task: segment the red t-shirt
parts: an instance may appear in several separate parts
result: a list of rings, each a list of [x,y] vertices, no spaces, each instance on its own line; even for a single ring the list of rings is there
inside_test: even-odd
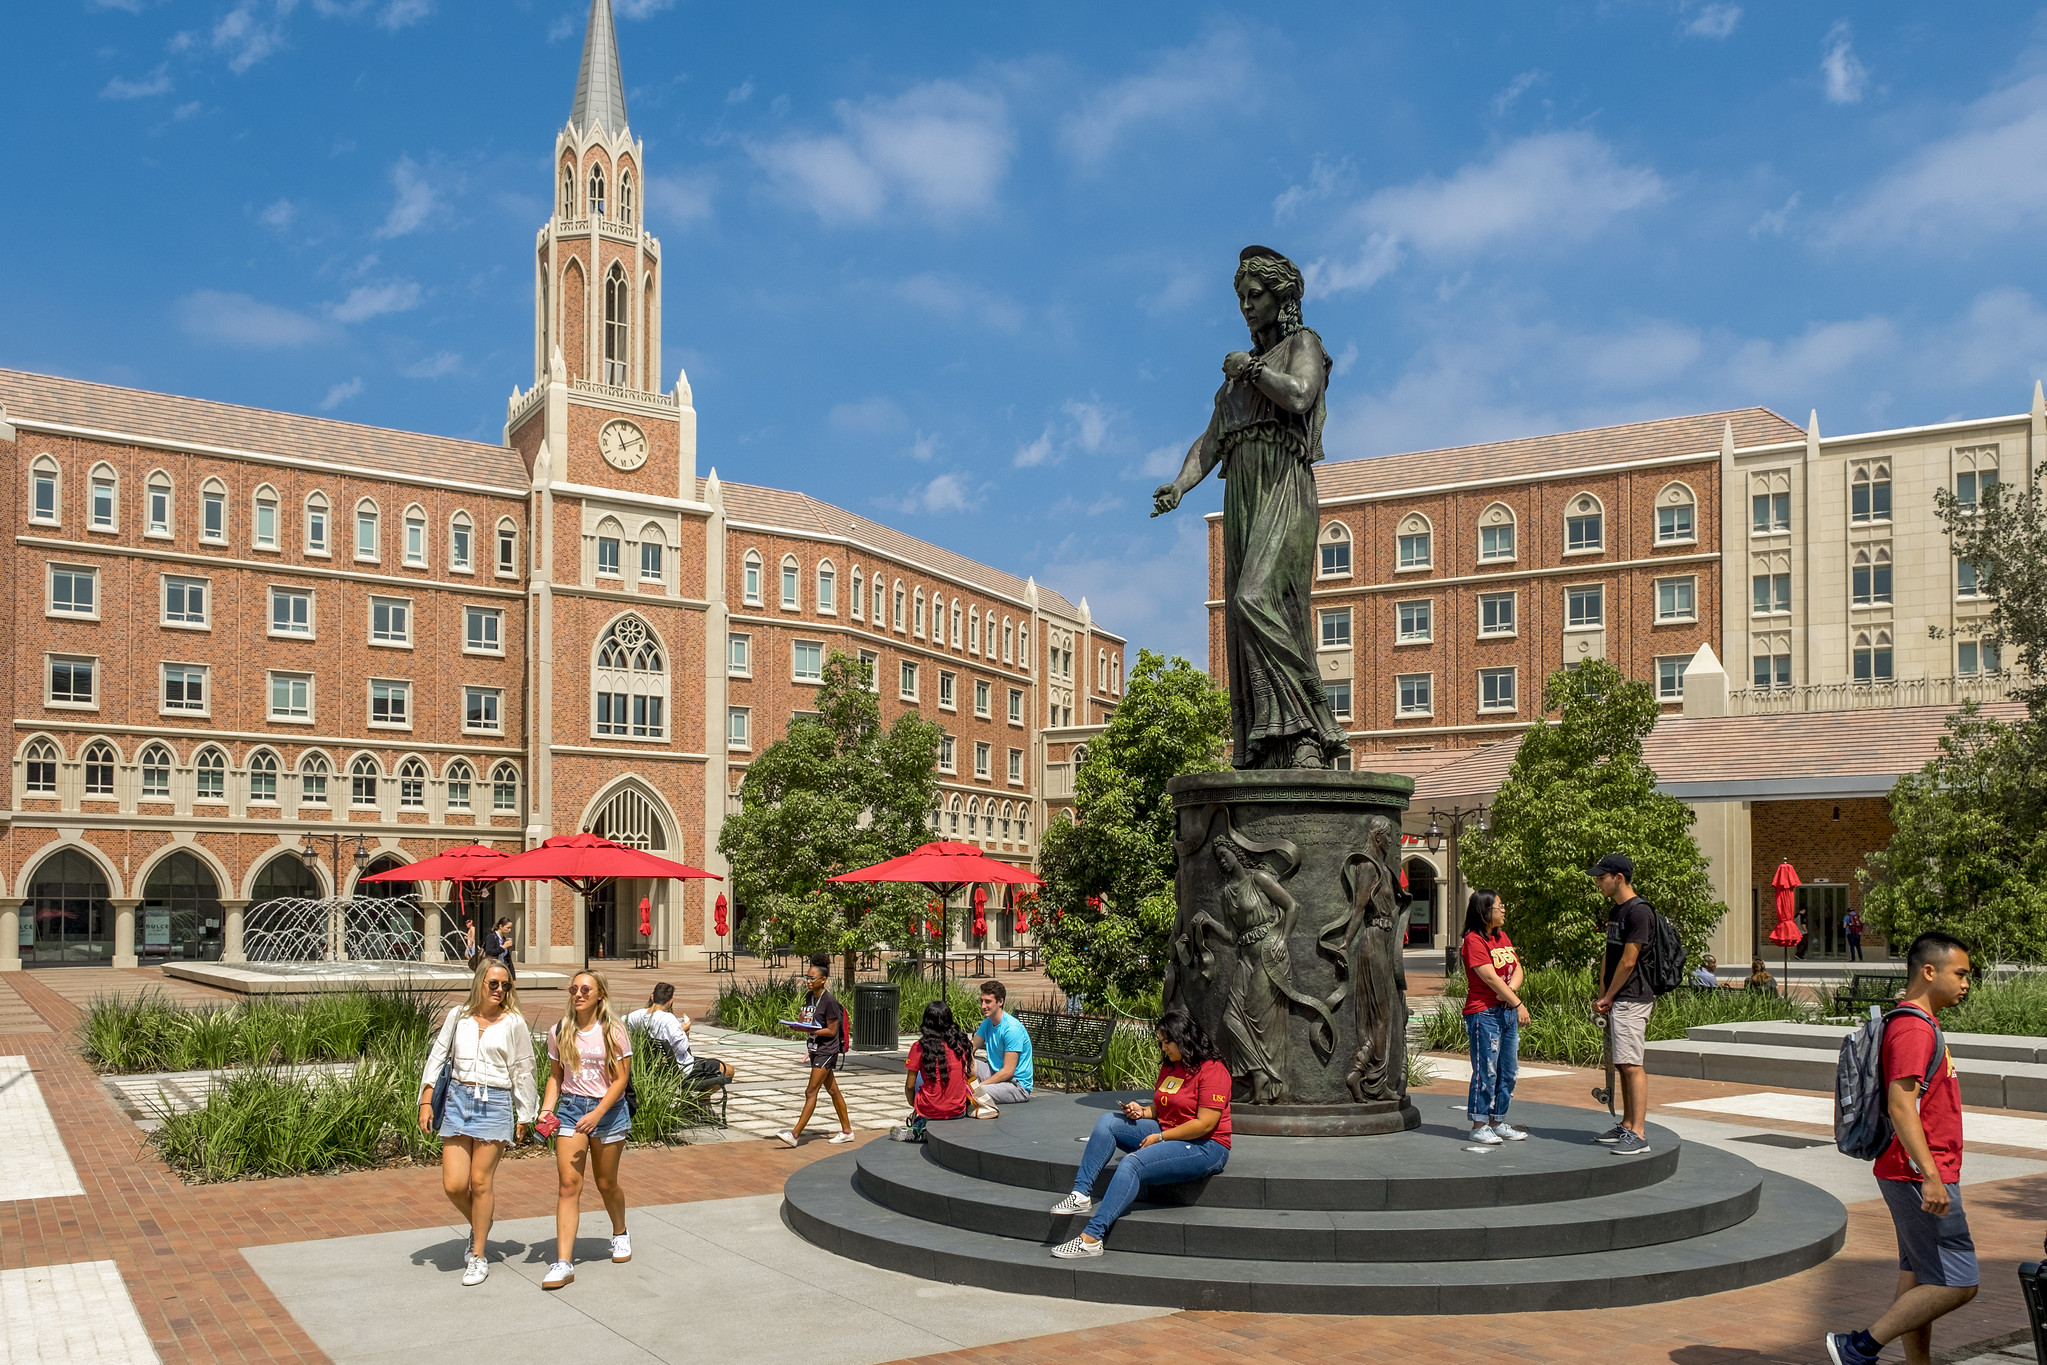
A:
[[[1951,1053],[1944,1058],[1930,1085],[1925,1085],[1920,1095],[1919,1116],[1942,1183],[1958,1183],[1961,1169],[1963,1136],[1959,1082]],[[1929,1019],[1914,1007],[1888,1020],[1882,1043],[1882,1067],[1887,1102],[1890,1083],[1905,1077],[1923,1081],[1933,1057],[1935,1030]],[[1917,1183],[1923,1179],[1895,1136],[1873,1167],[1876,1178]]]
[[[1475,969],[1482,965],[1490,965],[1504,983],[1510,979],[1512,969],[1518,962],[1518,953],[1504,930],[1498,930],[1490,939],[1475,931],[1466,933],[1462,941],[1461,953],[1467,979],[1467,993],[1463,1013],[1469,1015],[1501,1006],[1504,1002],[1479,976]]]
[[[962,1117],[971,1107],[967,1065],[956,1052],[944,1057],[945,1064],[943,1080],[934,1086],[927,1078],[917,1087],[913,1100],[913,1113],[932,1119],[950,1119]],[[921,1041],[912,1045],[907,1058],[906,1071],[921,1075],[923,1057]]]
[[[1210,1059],[1194,1069],[1183,1063],[1168,1062],[1161,1067],[1154,1094],[1154,1115],[1162,1130],[1168,1130],[1195,1118],[1199,1108],[1220,1109],[1220,1120],[1210,1136],[1226,1148],[1231,1145],[1230,1097],[1231,1081],[1227,1068],[1219,1060]]]

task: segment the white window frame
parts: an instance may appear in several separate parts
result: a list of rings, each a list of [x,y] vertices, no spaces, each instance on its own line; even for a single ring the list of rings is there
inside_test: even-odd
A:
[[[45,578],[45,616],[55,619],[77,621],[100,621],[102,594],[98,567],[58,562],[47,563]],[[55,588],[59,573],[73,580],[83,578],[91,584],[92,608],[88,613],[59,607]],[[76,602],[75,587],[71,599]]]
[[[1518,592],[1510,591],[1478,594],[1478,634],[1480,638],[1512,638],[1518,636]],[[1506,605],[1510,624],[1504,629],[1496,625],[1489,629],[1486,624],[1487,607],[1504,601]]]
[[[1396,645],[1433,643],[1433,599],[1413,599],[1396,602]],[[1426,617],[1426,625],[1420,630],[1409,630],[1410,613],[1418,611]]]
[[[594,537],[593,553],[594,577],[623,580],[623,556],[624,540],[621,528],[608,519],[598,529]],[[607,551],[609,560],[607,567]]]
[[[950,733],[942,735],[939,753],[938,766],[940,771],[949,774],[957,774],[957,738]]]
[[[175,489],[173,481],[162,470],[154,470],[148,477],[145,484],[145,538],[172,539],[175,535]],[[162,517],[157,516],[160,506]]]
[[[1519,692],[1518,683],[1518,667],[1500,667],[1496,668],[1483,668],[1478,670],[1478,708],[1479,712],[1498,713],[1518,711]],[[1504,678],[1507,684],[1508,701],[1503,702],[1498,699],[1496,685],[1494,700],[1487,700],[1487,687]]]
[[[504,734],[503,688],[464,684],[463,690],[462,728],[464,733],[493,734]],[[477,724],[472,719],[472,702],[480,699],[486,703],[485,709],[493,713],[494,723]]]
[[[230,536],[228,512],[228,491],[225,483],[216,478],[210,478],[202,485],[200,515],[199,538],[202,543],[220,545],[228,543]]]
[[[1604,595],[1604,584],[1565,585],[1564,630],[1599,630],[1605,628]],[[1595,595],[1599,604],[1599,617],[1597,621],[1573,622],[1571,618],[1573,594],[1591,593]]]
[[[985,781],[992,780],[992,745],[984,741],[975,741],[974,778]]]
[[[415,637],[412,629],[414,604],[411,598],[372,596],[368,599],[368,617],[366,625],[368,643],[374,648],[412,649]],[[388,610],[394,608],[403,613],[403,634],[393,634],[388,631],[380,637],[377,628],[377,614],[380,607]]]
[[[1606,550],[1604,505],[1602,500],[1590,493],[1578,493],[1567,500],[1564,517],[1563,555],[1568,556],[1587,556],[1604,554]],[[1572,542],[1574,524],[1588,520],[1596,521],[1598,533],[1596,542],[1575,546]]]
[[[751,751],[751,707],[728,707],[728,721],[727,746],[729,750]]]
[[[1333,715],[1336,719],[1348,721],[1353,717],[1354,695],[1353,683],[1351,679],[1325,680],[1324,689]]]
[[[878,651],[862,649],[858,653],[859,661],[867,666],[868,689],[872,695],[880,695],[880,656]]]
[[[1020,728],[1023,724],[1024,706],[1024,694],[1021,689],[1009,688],[1008,693],[1007,723],[1011,726]]]
[[[782,611],[801,611],[801,566],[795,555],[784,555],[779,568],[780,582],[779,606]]]
[[[31,496],[28,503],[29,521],[32,525],[61,526],[63,509],[62,471],[54,459],[47,455],[40,455],[31,464]],[[48,510],[44,511],[42,494],[46,485],[49,493]]]
[[[166,661],[159,666],[158,715],[176,717],[210,717],[213,692],[209,665]],[[200,705],[172,704],[170,694],[172,670],[178,670],[180,686],[189,687],[192,675],[197,674],[201,694]]]
[[[380,563],[381,543],[381,519],[380,510],[375,502],[369,499],[362,499],[355,505],[352,529],[353,559],[357,562]],[[368,533],[369,549],[364,549],[365,529]]]
[[[1007,751],[1006,782],[1010,785],[1020,787],[1024,784],[1023,765],[1023,750],[1010,746]]]
[[[639,551],[638,582],[666,584],[668,559],[665,540],[648,537],[648,532],[651,528],[643,528],[638,546]],[[649,561],[651,555],[653,572],[649,573]]]
[[[975,679],[973,713],[977,718],[992,719],[992,683],[984,679]]]
[[[270,638],[307,639],[316,638],[315,619],[315,591],[310,589],[287,588],[272,584],[268,590],[266,632]],[[306,621],[303,631],[288,627],[280,629],[277,624],[277,604],[280,599],[304,602]]]
[[[958,708],[957,674],[949,670],[940,670],[938,674],[939,684],[938,705],[942,710],[956,712]]]
[[[259,487],[252,496],[251,511],[251,548],[273,554],[281,551],[281,501],[274,487],[266,484]],[[266,539],[264,527],[267,518],[268,534]]]
[[[474,520],[464,511],[458,511],[451,516],[449,524],[449,572],[474,575],[475,542],[476,533]]]
[[[764,570],[763,560],[758,551],[748,550],[742,559],[742,605],[757,607],[762,605],[763,574]]]
[[[108,465],[102,463],[93,467],[88,473],[87,488],[87,527],[90,532],[118,533],[120,512],[119,475]],[[103,521],[100,515],[101,491],[106,493],[107,515]]]
[[[899,667],[899,699],[914,702],[919,699],[919,667],[915,661],[903,660]]]
[[[427,567],[429,562],[429,549],[427,531],[427,519],[424,509],[415,504],[406,508],[402,516],[402,563],[408,567]]]
[[[1433,674],[1428,672],[1396,675],[1396,715],[1409,718],[1433,716]],[[1417,683],[1424,699],[1420,704],[1410,705],[1408,699],[1409,685]]]
[[[504,613],[501,609],[465,603],[463,609],[463,654],[496,657],[504,657]],[[496,644],[477,644],[472,626],[478,620],[486,620],[490,623],[488,633],[496,637]]]
[[[494,528],[493,552],[494,576],[513,580],[519,577],[519,533],[517,525],[508,518],[501,518]]]
[[[161,625],[166,628],[183,630],[210,631],[212,624],[211,608],[213,597],[210,579],[197,576],[165,573],[160,576],[159,604]],[[174,618],[171,609],[171,597],[174,586],[182,590],[188,604],[191,588],[195,586],[200,590],[201,610],[196,621],[189,618],[189,611],[185,618]]]
[[[1695,574],[1655,579],[1654,583],[1656,618],[1658,624],[1697,621],[1697,580]],[[1665,602],[1667,589],[1671,599],[1670,609],[1666,611]],[[1679,598],[1687,599],[1680,604]]]
[[[1341,651],[1351,649],[1354,638],[1352,628],[1352,611],[1348,606],[1339,608],[1325,608],[1317,611],[1317,649],[1321,651]],[[1106,684],[1106,656],[1097,656],[1102,686]],[[1332,634],[1341,636],[1333,639]]]
[[[752,637],[749,633],[731,632],[728,636],[727,661],[727,677],[751,678]]]
[[[381,730],[410,731],[413,727],[414,708],[412,695],[413,685],[409,679],[370,678],[366,680],[366,723],[369,728]],[[402,721],[376,719],[377,694],[380,688],[385,689],[387,701],[394,697],[399,699],[406,718]]]
[[[1665,703],[1682,702],[1684,694],[1683,680],[1691,658],[1689,654],[1656,657],[1658,701]]]
[[[817,640],[797,639],[791,641],[791,678],[793,682],[809,685],[821,684],[826,651],[824,642]],[[801,651],[808,649],[816,652],[817,668],[815,673],[806,673],[800,668]]]
[[[314,677],[313,673],[278,670],[269,670],[266,676],[265,688],[266,718],[272,723],[310,725],[314,723]],[[295,688],[302,689],[304,700],[303,714],[295,712],[291,704],[293,697],[290,689]],[[285,709],[281,711],[277,708],[277,688],[281,682],[287,688]]]
[[[103,675],[100,656],[60,652],[49,652],[44,655],[43,678],[43,703],[46,708],[64,710],[95,711],[100,709]],[[60,663],[75,667],[82,664],[87,668],[92,685],[90,700],[57,699],[53,686],[55,669]]]
[[[302,531],[304,539],[304,552],[308,557],[332,558],[332,508],[325,495],[317,491],[306,496],[303,506]]]

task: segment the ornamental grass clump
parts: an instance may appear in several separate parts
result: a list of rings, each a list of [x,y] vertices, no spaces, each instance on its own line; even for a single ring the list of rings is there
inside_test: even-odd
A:
[[[154,989],[132,996],[95,998],[88,1007],[81,1035],[81,1051],[94,1068],[109,1073],[166,1072],[288,1066],[418,1052],[422,1059],[435,1027],[432,1002],[422,993],[400,989],[359,989],[284,999],[258,998],[229,1005],[192,1008],[175,1005]]]
[[[2006,977],[1988,976],[1973,987],[1965,1001],[1940,1015],[1941,1028],[1949,1032],[1966,1032],[2037,1037],[2047,1036],[2047,972],[2033,971]]]
[[[177,1115],[159,1100],[154,1108],[162,1126],[149,1137],[169,1167],[197,1183],[380,1166],[400,1159],[437,1160],[439,1141],[418,1128],[416,1102],[422,1056],[369,1059],[346,1075],[313,1077],[268,1067],[227,1076],[201,1109]]]

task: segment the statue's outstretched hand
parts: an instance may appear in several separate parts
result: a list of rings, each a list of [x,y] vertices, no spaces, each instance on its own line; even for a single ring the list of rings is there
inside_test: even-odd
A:
[[[1160,485],[1154,492],[1154,508],[1151,515],[1155,517],[1175,510],[1181,501],[1182,492],[1174,482]]]

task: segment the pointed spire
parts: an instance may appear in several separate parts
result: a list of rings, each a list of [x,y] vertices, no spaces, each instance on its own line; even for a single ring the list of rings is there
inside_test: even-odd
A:
[[[676,383],[676,392],[679,405],[683,407],[693,407],[693,392],[687,376],[686,369],[678,370],[678,377]]]
[[[1731,419],[1724,422],[1721,453],[1724,460],[1731,460],[1736,448]]]
[[[2043,393],[2043,386],[2042,381],[2036,379],[2035,389],[2032,402],[2032,413],[2036,415],[2047,414],[2047,393]],[[0,413],[5,411],[1,408]]]
[[[1807,432],[1809,439],[1817,440],[1819,435],[1819,426],[1816,408],[1811,410]]]
[[[570,122],[579,132],[588,133],[594,127],[614,135],[626,129],[627,119],[622,77],[610,0],[592,0]]]

